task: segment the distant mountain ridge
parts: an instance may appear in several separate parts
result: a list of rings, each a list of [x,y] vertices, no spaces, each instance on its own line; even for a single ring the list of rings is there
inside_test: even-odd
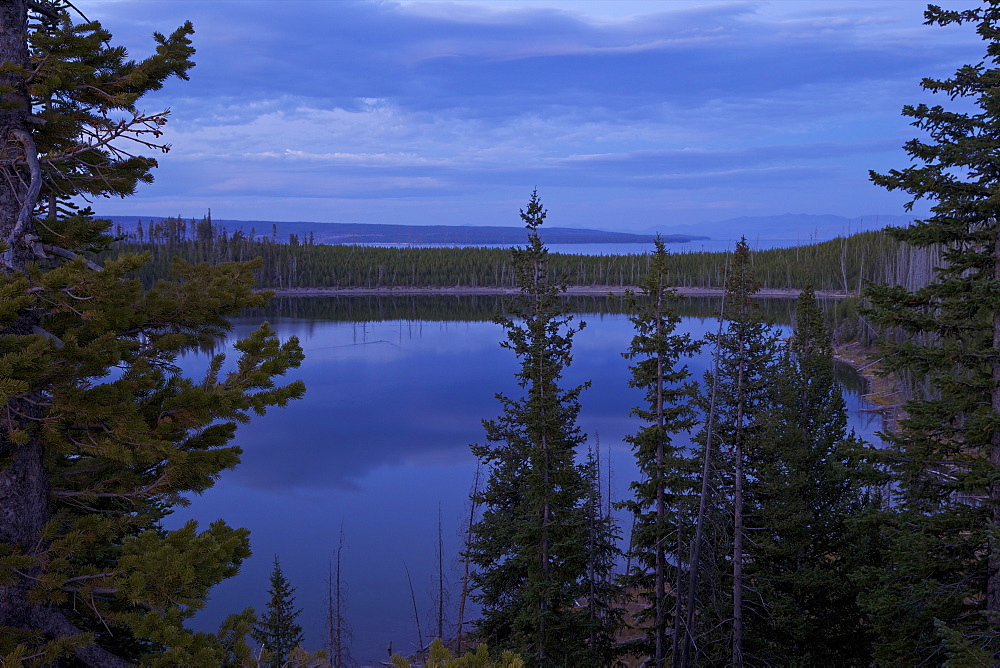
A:
[[[526,242],[526,230],[522,227],[483,226],[409,225],[350,223],[287,222],[273,221],[248,221],[213,219],[213,224],[223,226],[230,234],[240,229],[247,235],[252,231],[256,237],[269,237],[276,231],[278,241],[287,242],[291,233],[303,240],[312,234],[315,242],[326,244],[449,244],[464,245],[487,244],[521,244]],[[557,227],[545,227],[541,231],[544,242],[551,244],[601,243],[650,243],[656,235],[606,231],[593,229]],[[167,217],[147,216],[117,216],[102,216],[129,233],[134,232],[140,221],[146,228],[150,222],[162,223]],[[709,239],[705,236],[683,233],[662,235],[665,243],[680,243]]]

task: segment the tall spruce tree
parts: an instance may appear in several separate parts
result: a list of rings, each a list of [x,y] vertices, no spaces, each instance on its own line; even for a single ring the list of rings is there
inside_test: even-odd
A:
[[[252,637],[265,651],[265,664],[274,668],[279,668],[285,664],[292,651],[303,643],[303,630],[296,620],[302,609],[295,609],[294,593],[296,588],[291,586],[281,569],[279,560],[276,555],[270,577],[269,599],[265,606],[265,611],[252,632]]]
[[[282,344],[266,325],[237,344],[238,361],[225,371],[221,354],[213,357],[204,378],[185,378],[176,364],[180,355],[222,341],[230,327],[227,317],[246,307],[264,305],[267,297],[252,293],[252,266],[231,264],[210,268],[175,263],[172,277],[146,290],[129,274],[143,264],[142,256],[126,256],[99,266],[95,253],[109,245],[108,225],[73,207],[71,197],[128,196],[140,182],[149,182],[155,162],[136,149],[166,150],[157,143],[166,113],[146,114],[136,106],[141,98],[173,76],[184,78],[191,65],[190,23],[166,36],[155,34],[156,54],[133,62],[97,22],[72,24],[69,3],[59,0],[9,0],[0,3],[0,142],[0,324],[0,509],[0,653],[10,664],[124,666],[139,661],[154,665],[218,665],[225,660],[231,629],[221,638],[187,630],[182,623],[205,603],[210,587],[235,573],[249,552],[247,533],[217,522],[201,533],[194,522],[168,532],[159,522],[187,493],[207,490],[222,471],[239,463],[240,448],[228,444],[238,423],[301,394],[301,383],[278,387],[273,380],[303,359],[295,340]]]
[[[865,509],[869,487],[876,479],[866,445],[847,430],[847,412],[834,373],[831,339],[812,288],[807,287],[797,300],[795,335],[784,349],[770,376],[769,404],[762,416],[763,432],[757,446],[748,487],[748,525],[755,528],[748,553],[746,577],[754,595],[747,603],[747,656],[782,666],[869,665],[870,644],[858,602],[858,587],[852,579],[857,565],[853,521]]]
[[[592,507],[592,476],[585,465],[575,462],[576,451],[585,439],[577,425],[580,393],[587,385],[565,389],[559,384],[564,370],[570,362],[573,337],[578,332],[558,295],[564,284],[548,270],[548,253],[538,233],[546,213],[535,191],[521,217],[528,230],[528,245],[513,250],[513,263],[520,294],[507,305],[507,314],[497,318],[508,338],[501,345],[515,353],[521,365],[516,376],[526,395],[520,398],[497,395],[504,408],[502,416],[484,422],[488,444],[473,446],[473,452],[489,470],[488,482],[474,500],[483,507],[482,517],[471,528],[468,550],[476,570],[473,576],[474,597],[483,613],[476,625],[479,635],[494,649],[519,651],[532,666],[594,665],[595,642],[610,649],[613,618],[590,612],[591,577],[607,581],[607,573],[600,572],[610,560],[594,558],[594,550],[606,553],[615,549],[603,531],[595,537],[588,509]],[[600,657],[596,664],[607,665],[611,657]]]
[[[962,67],[949,79],[923,79],[922,88],[956,102],[951,109],[923,104],[904,107],[903,112],[924,135],[904,145],[915,165],[870,176],[880,186],[909,193],[915,200],[930,200],[931,216],[893,234],[916,248],[940,247],[943,260],[929,284],[912,292],[898,286],[872,285],[865,292],[872,318],[888,334],[881,340],[886,368],[918,380],[914,398],[905,404],[906,415],[896,431],[884,435],[893,444],[889,459],[898,478],[898,511],[885,528],[892,563],[874,576],[865,599],[879,634],[878,660],[912,665],[943,662],[948,657],[964,665],[1000,663],[1000,389],[1000,224],[998,220],[1000,109],[1000,1],[988,0],[975,9],[953,11],[930,5],[924,14],[927,25],[973,24],[986,47],[985,61]]]
[[[779,346],[779,335],[764,319],[753,299],[760,288],[753,275],[750,249],[744,237],[736,246],[727,269],[724,316],[727,322],[720,334],[710,334],[705,338],[717,348],[716,369],[706,374],[704,386],[715,399],[702,398],[709,418],[696,440],[709,455],[713,465],[705,470],[709,477],[702,489],[713,497],[706,505],[710,513],[699,511],[700,528],[693,542],[690,567],[695,575],[701,571],[716,573],[714,579],[704,578],[688,591],[686,635],[682,661],[686,666],[695,661],[695,647],[708,660],[738,666],[744,665],[744,595],[746,588],[745,566],[747,561],[745,517],[748,506],[746,482],[753,470],[765,425],[763,416],[769,404],[769,387]],[[731,570],[731,578],[722,578],[722,570],[727,562]],[[706,530],[709,520],[712,524],[711,541]],[[702,547],[710,541],[713,549],[702,552]]]
[[[625,297],[635,332],[624,358],[632,360],[630,386],[644,390],[646,406],[633,409],[632,415],[644,421],[641,430],[625,439],[633,447],[641,479],[630,484],[635,496],[623,505],[635,515],[629,549],[633,569],[622,579],[628,590],[649,604],[638,617],[649,631],[634,653],[649,655],[652,666],[678,665],[682,613],[680,591],[694,519],[697,463],[691,458],[684,443],[674,444],[675,435],[690,430],[696,423],[697,415],[693,405],[698,386],[690,381],[690,371],[681,361],[699,351],[702,344],[687,333],[675,333],[680,320],[674,305],[680,297],[669,286],[668,255],[662,240],[657,238],[647,274],[640,283],[642,298],[629,291]]]

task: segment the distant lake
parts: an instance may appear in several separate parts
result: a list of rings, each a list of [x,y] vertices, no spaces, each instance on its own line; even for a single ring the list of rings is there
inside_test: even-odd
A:
[[[651,243],[578,243],[564,244],[554,243],[545,245],[552,252],[566,254],[601,255],[616,255],[643,254],[653,250],[655,244]],[[737,239],[709,239],[678,243],[666,243],[666,248],[672,253],[705,252],[716,252],[731,251],[736,247]],[[401,248],[449,248],[474,247],[507,248],[511,244],[478,244],[474,245],[456,244],[443,244],[367,243],[358,245],[367,246]],[[763,250],[790,247],[812,243],[811,239],[759,239],[747,238],[752,250]]]
[[[445,562],[450,565],[452,614],[458,599],[458,532],[468,513],[467,501],[476,465],[468,446],[483,439],[481,420],[499,415],[498,391],[518,396],[513,376],[518,364],[509,351],[501,350],[502,328],[486,320],[499,302],[473,297],[426,297],[419,299],[331,297],[281,300],[268,314],[236,319],[232,341],[249,333],[266,316],[282,338],[298,336],[307,355],[303,366],[288,377],[306,382],[306,397],[238,429],[237,441],[245,450],[242,465],[223,475],[218,484],[167,520],[172,527],[194,517],[204,527],[217,518],[250,529],[254,556],[245,562],[240,574],[216,587],[207,609],[195,618],[194,626],[214,631],[222,617],[250,605],[262,611],[275,554],[294,587],[309,650],[322,648],[326,579],[342,525],[345,538],[342,573],[349,590],[347,616],[353,628],[353,657],[363,666],[387,659],[386,646],[405,654],[415,651],[418,641],[405,569],[412,575],[425,640],[431,636],[438,512],[444,521]],[[642,401],[641,392],[627,387],[629,363],[620,356],[632,337],[632,326],[611,299],[573,301],[587,325],[577,336],[566,384],[593,383],[582,395],[581,427],[611,460],[614,498],[623,498],[636,469],[623,436],[635,431],[639,423],[627,413]],[[697,337],[716,329],[715,301],[689,300],[682,328]],[[863,437],[873,438],[879,424],[870,413],[861,413],[857,377],[845,373],[852,424]],[[790,322],[789,299],[765,303],[779,322]],[[192,374],[205,369],[205,355],[182,360]],[[698,379],[709,364],[707,354],[689,362]]]

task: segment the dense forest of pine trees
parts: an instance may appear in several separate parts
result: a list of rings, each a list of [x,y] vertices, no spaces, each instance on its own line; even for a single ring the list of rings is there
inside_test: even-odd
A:
[[[238,231],[231,234],[207,217],[199,221],[170,218],[128,234],[119,232],[122,239],[109,254],[149,253],[150,259],[136,274],[147,284],[168,275],[175,257],[196,264],[263,259],[263,265],[254,272],[259,286],[274,289],[310,288],[449,287],[453,286],[516,288],[516,276],[507,249],[478,247],[460,248],[410,248],[316,244],[311,241]],[[940,255],[938,248],[917,249],[880,230],[800,247],[757,251],[753,258],[755,275],[762,288],[801,288],[808,282],[820,290],[858,294],[866,281],[886,282],[914,287],[925,284]],[[548,265],[570,285],[636,286],[649,270],[650,256],[644,253],[600,256],[551,252]],[[674,287],[723,287],[724,252],[685,252],[669,254],[667,263]]]
[[[68,2],[0,2],[0,58],[0,113],[9,146],[0,162],[0,398],[0,657],[12,665],[325,665],[330,657],[303,651],[292,586],[275,562],[267,608],[230,615],[216,633],[195,633],[185,625],[219,581],[232,576],[250,553],[247,532],[218,521],[200,532],[194,523],[167,532],[160,521],[186,493],[203,491],[239,460],[235,425],[302,395],[302,384],[276,385],[278,377],[304,360],[296,340],[280,341],[266,324],[239,342],[236,370],[224,374],[222,355],[214,355],[203,378],[186,378],[175,363],[182,354],[218,345],[236,313],[270,308],[252,289],[254,271],[263,287],[436,285],[511,286],[518,295],[501,303],[486,301],[517,360],[521,396],[500,396],[502,415],[484,422],[487,442],[472,447],[488,479],[471,497],[481,513],[470,522],[465,553],[473,569],[466,594],[483,607],[469,640],[489,643],[456,659],[439,639],[422,659],[437,666],[696,665],[999,665],[1000,657],[1000,229],[996,213],[996,138],[1000,131],[1000,22],[1000,0],[966,11],[927,9],[928,24],[972,23],[988,46],[986,62],[961,68],[953,79],[923,81],[926,90],[968,103],[958,112],[920,104],[903,110],[928,137],[905,145],[914,165],[871,177],[878,185],[932,201],[932,216],[904,230],[865,234],[803,248],[751,253],[744,240],[729,254],[665,254],[598,258],[548,253],[539,232],[546,213],[535,193],[522,213],[529,242],[519,249],[409,250],[320,246],[294,237],[285,243],[172,219],[115,244],[105,224],[73,206],[73,195],[128,195],[156,163],[82,137],[137,137],[166,119],[136,109],[141,96],[191,68],[190,23],[157,40],[155,56],[128,62],[97,22],[74,26]],[[618,305],[630,312],[636,335],[622,346],[632,365],[632,385],[646,391],[631,444],[642,476],[622,505],[636,517],[623,554],[596,463],[577,424],[583,386],[561,385],[579,327],[558,295],[566,283],[639,286]],[[813,290],[863,291],[854,332],[878,340],[886,369],[909,383],[909,400],[886,448],[879,451],[850,434],[833,371],[833,335]],[[701,342],[675,334],[679,307],[670,286],[720,286],[725,296],[697,307],[717,310],[718,330]],[[794,337],[780,339],[753,295],[762,287],[799,287]],[[330,654],[347,664],[340,569],[329,595]],[[704,345],[714,362],[702,379],[691,378],[684,361]],[[379,317],[383,302],[354,304],[367,317]],[[110,103],[133,122],[111,122],[105,113]],[[630,619],[637,637],[624,642],[622,630]]]

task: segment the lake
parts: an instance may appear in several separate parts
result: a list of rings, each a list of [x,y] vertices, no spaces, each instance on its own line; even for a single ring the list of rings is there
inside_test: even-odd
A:
[[[277,300],[269,312],[236,319],[232,340],[246,335],[263,319],[269,320],[281,337],[298,336],[307,356],[303,366],[288,376],[306,382],[306,397],[239,428],[236,441],[245,449],[242,464],[167,520],[171,528],[193,517],[204,527],[216,518],[250,529],[253,553],[238,576],[218,585],[206,610],[195,617],[194,627],[213,631],[225,615],[251,605],[261,611],[267,599],[268,578],[275,554],[294,587],[309,650],[322,648],[326,583],[342,526],[345,542],[341,574],[348,587],[347,617],[353,628],[353,657],[361,666],[387,659],[387,645],[404,654],[415,651],[418,641],[406,570],[412,577],[424,638],[431,636],[439,511],[442,517],[445,559],[450,568],[452,604],[457,603],[459,536],[476,467],[468,446],[483,439],[481,420],[499,415],[498,391],[516,396],[516,359],[499,345],[504,331],[487,320],[501,302],[495,297],[326,297]],[[575,339],[574,362],[566,375],[566,384],[593,383],[581,396],[580,425],[611,463],[614,498],[623,498],[636,469],[623,437],[639,426],[628,412],[642,401],[641,392],[628,387],[628,362],[619,354],[628,347],[633,330],[617,299],[583,298],[570,303],[588,325]],[[687,300],[682,328],[697,337],[716,329],[717,300]],[[871,413],[863,413],[856,376],[845,373],[852,426],[871,439],[879,426]],[[791,322],[791,300],[769,300],[764,304],[776,323]],[[184,368],[196,374],[205,367],[206,356],[183,359]],[[699,379],[709,363],[707,354],[689,362]]]
[[[648,253],[654,250],[654,243],[546,243],[548,250],[555,253],[589,255],[623,255]],[[670,253],[713,252],[731,252],[735,247],[739,239],[704,239],[687,242],[666,243],[665,247]],[[473,247],[510,248],[511,244],[443,244],[367,243],[358,245],[367,246],[402,248],[450,248]],[[812,242],[808,240],[791,238],[773,239],[747,238],[748,243],[752,251],[792,247]],[[542,236],[544,241],[544,230]]]

